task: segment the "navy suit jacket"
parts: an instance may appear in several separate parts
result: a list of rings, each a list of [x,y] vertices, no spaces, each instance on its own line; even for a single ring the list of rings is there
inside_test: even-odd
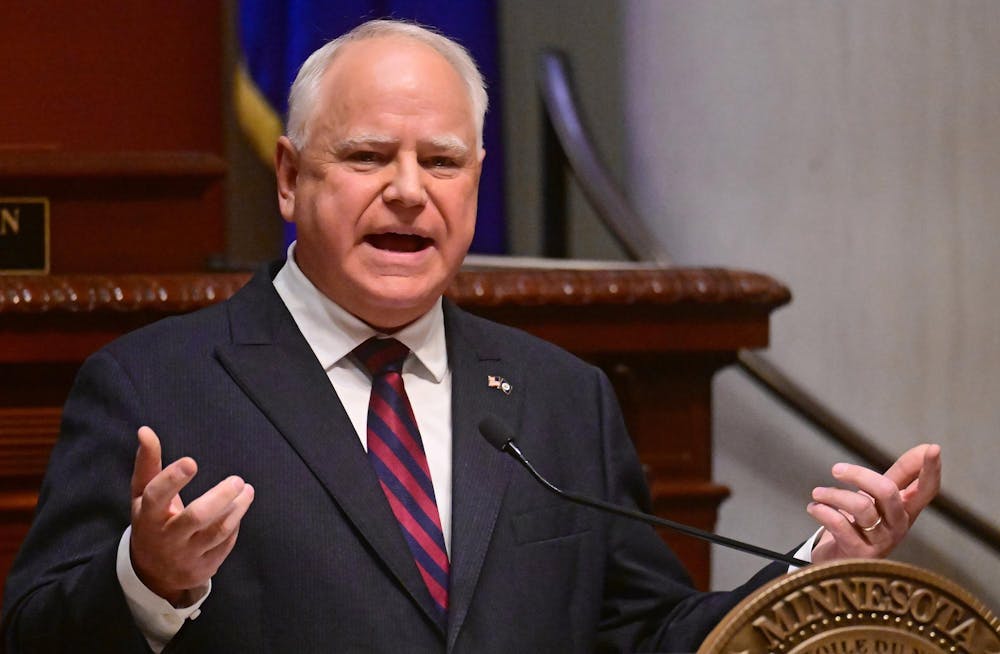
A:
[[[521,447],[545,475],[564,488],[647,509],[646,484],[608,381],[598,369],[539,339],[470,315],[445,301],[445,325],[453,387],[453,514],[449,616],[445,631],[434,620],[429,596],[354,430],[326,375],[272,286],[273,264],[228,301],[189,315],[165,320],[121,338],[86,360],[65,407],[62,429],[42,489],[37,516],[7,582],[4,603],[4,639],[8,652],[145,652],[147,646],[132,621],[115,573],[116,547],[129,519],[130,478],[141,424],[151,425],[161,438],[165,463],[188,454],[199,463],[199,474],[181,494],[187,503],[231,473],[255,485],[255,500],[242,523],[236,546],[213,579],[213,589],[196,620],[187,621],[166,651],[220,653],[401,652],[554,652],[691,650],[737,601],[783,568],[772,565],[732,593],[695,593],[680,564],[651,528],[568,504],[546,492],[509,458],[495,451],[477,431],[480,420],[491,413],[515,430]],[[488,385],[488,376],[501,376],[513,386],[509,395]]]

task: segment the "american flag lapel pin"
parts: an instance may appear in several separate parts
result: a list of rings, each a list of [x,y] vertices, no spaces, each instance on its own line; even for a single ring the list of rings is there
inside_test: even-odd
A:
[[[512,387],[504,378],[499,376],[489,375],[488,378],[488,387],[501,390],[504,394],[508,395],[511,393]]]

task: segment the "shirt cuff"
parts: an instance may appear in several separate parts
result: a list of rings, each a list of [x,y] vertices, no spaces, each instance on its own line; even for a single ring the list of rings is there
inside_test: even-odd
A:
[[[793,555],[793,557],[807,562],[812,562],[811,553],[816,543],[816,541],[823,531],[822,527],[816,530],[800,547]],[[796,571],[801,568],[794,565],[789,565],[787,572],[790,573]]]
[[[130,611],[137,626],[155,653],[160,654],[167,644],[177,633],[187,619],[196,619],[200,614],[200,607],[211,592],[211,579],[197,600],[189,606],[180,608],[175,607],[146,587],[138,577],[131,563],[130,550],[130,525],[124,532],[119,544],[116,566],[116,573]]]

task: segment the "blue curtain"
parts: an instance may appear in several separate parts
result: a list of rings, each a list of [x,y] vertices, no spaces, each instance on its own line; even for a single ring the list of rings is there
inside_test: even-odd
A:
[[[311,52],[329,40],[370,19],[379,18],[409,19],[432,27],[461,43],[473,54],[487,82],[491,105],[484,124],[484,145],[487,151],[480,187],[478,220],[472,251],[483,253],[506,253],[506,236],[504,223],[500,89],[496,0],[241,0],[239,7],[239,30],[245,71],[275,115],[283,121],[287,114],[287,92],[299,67]],[[294,231],[285,235],[289,243],[294,237]]]

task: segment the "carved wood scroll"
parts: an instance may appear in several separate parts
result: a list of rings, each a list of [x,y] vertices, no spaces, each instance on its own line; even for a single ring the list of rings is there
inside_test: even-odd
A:
[[[756,273],[714,268],[672,268],[587,271],[518,269],[462,271],[447,291],[449,297],[465,307],[644,305],[662,306],[692,304],[722,308],[755,307],[769,311],[790,301],[791,295],[786,287],[768,276]],[[172,314],[197,309],[227,298],[247,281],[249,274],[234,274],[0,276],[0,313],[25,313],[117,311],[152,311]]]

